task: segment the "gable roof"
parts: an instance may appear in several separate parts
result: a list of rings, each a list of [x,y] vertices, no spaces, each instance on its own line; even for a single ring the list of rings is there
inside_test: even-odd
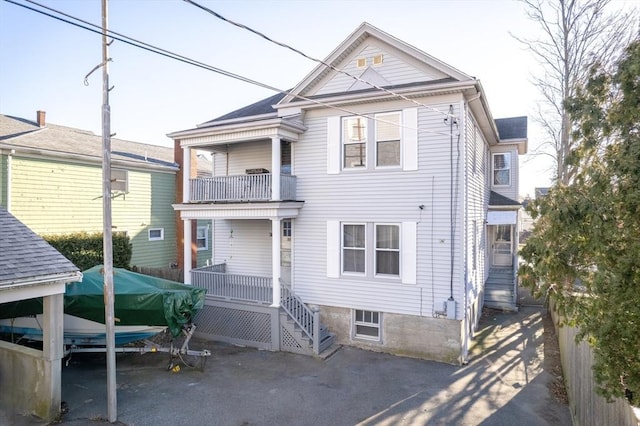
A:
[[[458,81],[474,81],[474,78],[466,74],[413,46],[401,40],[396,38],[372,25],[365,21],[340,44],[317,66],[279,103],[284,104],[290,102],[299,94],[305,94],[320,81],[328,75],[338,73],[330,67],[341,69],[339,65],[357,49],[370,38],[378,40],[432,68],[443,75]]]
[[[496,192],[492,191],[490,193],[489,206],[516,206],[520,207],[521,203],[517,201],[502,195]]]
[[[55,249],[11,214],[4,208],[0,206],[0,265],[0,288],[22,284],[40,283],[42,277],[51,277],[51,281],[55,280],[54,276],[76,276],[80,279],[79,269]]]
[[[44,127],[40,127],[34,122],[21,118],[0,114],[0,148],[6,148],[46,156],[51,156],[80,159],[87,162],[102,163],[102,137],[89,131],[47,123]],[[165,147],[111,138],[112,158],[114,165],[126,165],[142,167],[156,168],[175,171],[178,167],[173,158],[173,149]]]

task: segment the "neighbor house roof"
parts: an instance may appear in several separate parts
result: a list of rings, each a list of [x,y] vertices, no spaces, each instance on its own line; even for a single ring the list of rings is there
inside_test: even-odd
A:
[[[0,115],[0,148],[11,149],[42,155],[56,155],[68,158],[79,158],[91,162],[102,162],[102,137],[89,131],[47,123],[42,128],[36,123],[22,118],[5,115]],[[173,149],[165,147],[129,141],[115,138],[111,138],[112,162],[121,164],[176,170],[179,166],[174,162]]]
[[[197,127],[203,127],[211,125],[217,122],[263,115],[268,114],[276,114],[276,110],[272,107],[283,99],[286,94],[285,92],[281,92],[256,102],[213,119],[199,125]]]
[[[527,116],[521,116],[519,117],[515,117],[496,119],[495,120],[496,125],[498,129],[500,140],[521,139],[527,139]]]
[[[0,206],[0,288],[21,284],[40,283],[42,277],[49,277],[54,282],[56,276],[68,277],[75,275],[80,278],[79,270],[74,264],[32,231],[4,208]]]
[[[498,192],[491,191],[490,193],[489,206],[521,206],[521,204],[517,201],[497,193]]]

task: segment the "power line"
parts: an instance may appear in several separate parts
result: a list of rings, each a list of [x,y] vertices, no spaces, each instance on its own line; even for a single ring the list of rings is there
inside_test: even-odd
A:
[[[458,118],[450,113],[441,111],[435,108],[412,99],[388,89],[370,82],[343,70],[337,68],[331,64],[319,59],[315,58],[288,44],[275,40],[261,32],[241,23],[229,19],[207,7],[199,4],[192,0],[182,0],[212,15],[217,18],[240,28],[248,31],[272,43],[292,51],[308,59],[320,64],[337,72],[345,75],[359,82],[365,83],[371,87],[415,104],[439,113],[447,117],[455,119]]]
[[[316,104],[325,107],[346,113],[350,115],[356,115],[388,124],[397,125],[399,124],[386,121],[367,114],[360,114],[356,112],[311,98],[300,95],[294,94],[288,90],[284,90],[220,68],[198,61],[170,51],[133,38],[111,30],[107,30],[110,38],[141,49],[203,69],[250,84],[280,93],[288,94]],[[62,16],[57,16],[52,14],[18,2],[14,0],[3,0],[10,3],[54,19],[97,34],[102,35],[102,27],[31,0],[23,0],[27,2]],[[417,132],[436,134],[448,137],[448,133],[400,125],[400,127],[419,131]],[[71,19],[79,22],[74,22],[69,19]]]

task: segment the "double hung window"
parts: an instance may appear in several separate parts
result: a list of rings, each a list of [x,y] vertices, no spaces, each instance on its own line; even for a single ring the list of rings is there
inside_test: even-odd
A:
[[[367,149],[367,119],[363,117],[348,117],[343,120],[343,134],[344,156],[344,162],[343,167],[346,169],[360,167],[366,167]]]
[[[342,121],[343,169],[368,168],[369,160],[374,161],[370,154],[375,153],[375,167],[399,167],[401,163],[401,137],[402,133],[400,112],[379,113],[368,117],[359,116],[345,117]]]
[[[376,275],[383,275],[400,276],[400,231],[398,225],[375,225],[375,236],[376,240],[375,251],[375,271]]]
[[[343,273],[348,273],[364,274],[366,270],[366,265],[365,224],[343,224],[342,241],[343,239],[342,253],[342,269]]]
[[[400,117],[400,112],[392,112],[394,113],[376,114],[376,167],[396,166],[400,165],[401,136]]]
[[[511,157],[510,153],[501,153],[497,154],[493,154],[493,186],[506,186],[511,184]]]
[[[197,229],[196,238],[196,242],[197,250],[207,250],[208,248],[208,241],[209,237],[208,232],[208,226],[198,226]]]

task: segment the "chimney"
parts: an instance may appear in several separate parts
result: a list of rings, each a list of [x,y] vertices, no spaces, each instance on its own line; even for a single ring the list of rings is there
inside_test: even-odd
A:
[[[37,123],[39,127],[44,127],[46,123],[45,121],[46,111],[42,111],[38,110],[37,113]]]

